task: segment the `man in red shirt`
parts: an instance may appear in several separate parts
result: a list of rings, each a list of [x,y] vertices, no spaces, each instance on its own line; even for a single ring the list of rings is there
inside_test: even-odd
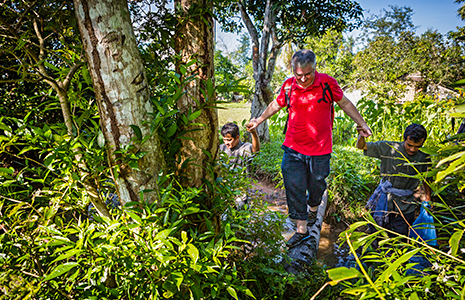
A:
[[[319,204],[326,187],[326,178],[329,174],[330,160],[332,149],[332,132],[333,110],[331,98],[358,125],[357,129],[360,135],[367,137],[371,135],[371,131],[355,106],[344,95],[342,90],[334,78],[326,74],[316,72],[316,56],[311,50],[300,50],[293,54],[291,61],[294,76],[285,82],[278,97],[269,105],[259,118],[250,120],[248,125],[249,129],[254,129],[282,108],[287,106],[289,111],[289,119],[285,139],[283,145],[284,153],[281,167],[283,176],[290,218],[295,219],[297,227],[296,233],[292,236],[286,244],[291,249],[310,237],[307,224],[311,225],[315,223]],[[285,92],[290,89],[290,102],[288,106],[285,99]],[[327,83],[330,89],[323,94],[323,90]]]

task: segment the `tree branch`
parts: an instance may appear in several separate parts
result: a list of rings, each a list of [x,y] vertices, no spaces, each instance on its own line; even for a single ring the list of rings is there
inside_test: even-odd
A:
[[[259,40],[257,31],[252,22],[244,7],[239,0],[237,3],[241,13],[242,19],[248,31],[251,38],[252,44],[252,59],[254,75],[254,79],[258,81],[259,71],[258,65],[259,61]]]
[[[59,84],[62,89],[67,90],[68,90],[69,85],[71,80],[74,75],[84,64],[85,63],[75,63],[70,69],[65,79],[60,83]]]
[[[275,28],[273,27],[271,31],[272,47],[270,53],[265,79],[269,82],[273,76],[276,64],[277,58],[283,44],[278,41],[278,39]]]
[[[267,0],[266,3],[263,28],[261,36],[261,41],[259,59],[260,60],[259,65],[260,69],[260,73],[262,73],[266,70],[268,52],[269,42],[270,38],[273,19],[273,12],[271,8],[271,0]]]

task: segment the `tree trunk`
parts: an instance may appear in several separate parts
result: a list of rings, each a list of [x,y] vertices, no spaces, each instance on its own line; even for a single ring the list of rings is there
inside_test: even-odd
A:
[[[263,97],[262,82],[256,80],[254,94],[252,99],[251,108],[251,118],[257,118],[261,115],[268,105]],[[265,121],[257,127],[257,133],[261,141],[270,141],[269,134],[268,123]]]
[[[277,39],[275,31],[275,23],[276,17],[273,8],[273,0],[267,0],[264,18],[264,25],[260,35],[262,41],[259,41],[259,36],[257,30],[249,16],[239,1],[237,3],[241,12],[242,19],[250,35],[252,43],[252,63],[254,72],[255,88],[251,108],[251,117],[256,118],[260,116],[266,108],[274,99],[274,94],[271,89],[270,84],[274,71],[277,56],[281,47]],[[257,129],[257,133],[261,141],[270,141],[268,126],[267,122],[263,122]],[[271,38],[272,44],[271,53],[269,50],[269,44]]]
[[[151,132],[150,127],[151,117],[147,114],[153,111],[153,107],[150,101],[147,80],[133,30],[126,0],[74,0],[75,9],[98,104],[101,128],[109,148],[108,153],[114,172],[114,178],[119,198],[123,205],[130,201],[141,201],[140,196],[143,191],[143,200],[153,203],[157,199],[158,191],[157,180],[159,172],[163,169],[164,161],[161,146],[156,132]],[[133,153],[146,153],[137,162],[138,168],[131,167],[126,160]],[[147,140],[141,142],[140,137]]]
[[[177,103],[178,108],[183,114],[201,110],[200,116],[190,122],[202,124],[204,126],[188,125],[184,129],[189,130],[182,142],[182,146],[179,152],[179,171],[181,178],[181,184],[185,186],[198,187],[203,184],[203,179],[209,178],[208,168],[218,156],[219,147],[218,118],[215,105],[211,103],[216,97],[213,87],[214,69],[213,21],[212,16],[212,2],[207,0],[176,0],[174,6],[180,8],[178,19],[180,20],[176,30],[175,45],[176,53],[180,55],[180,61],[176,69],[180,73],[180,66],[186,64],[195,58],[196,62],[189,67],[186,76],[192,75],[195,71],[195,79],[184,87],[185,93]]]

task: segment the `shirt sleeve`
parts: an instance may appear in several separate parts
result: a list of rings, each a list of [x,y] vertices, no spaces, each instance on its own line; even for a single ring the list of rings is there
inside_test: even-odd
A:
[[[379,141],[377,142],[368,142],[366,143],[367,147],[367,150],[364,150],[364,155],[370,157],[379,158],[380,160],[385,151],[387,144],[385,141]]]
[[[292,82],[293,78],[290,78],[286,80],[282,86],[279,94],[276,99],[277,102],[280,107],[285,107],[287,106],[285,98],[285,86],[292,86]]]
[[[342,100],[344,94],[343,91],[337,82],[338,81],[334,78],[330,76],[328,76],[328,82],[330,86],[332,94],[333,94],[333,100],[336,102],[340,102],[338,101]]]

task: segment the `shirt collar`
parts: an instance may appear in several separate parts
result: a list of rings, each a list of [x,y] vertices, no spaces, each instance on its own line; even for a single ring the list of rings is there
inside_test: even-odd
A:
[[[235,147],[231,148],[231,152],[232,151],[239,149],[242,145],[243,143],[240,139],[238,143]]]

